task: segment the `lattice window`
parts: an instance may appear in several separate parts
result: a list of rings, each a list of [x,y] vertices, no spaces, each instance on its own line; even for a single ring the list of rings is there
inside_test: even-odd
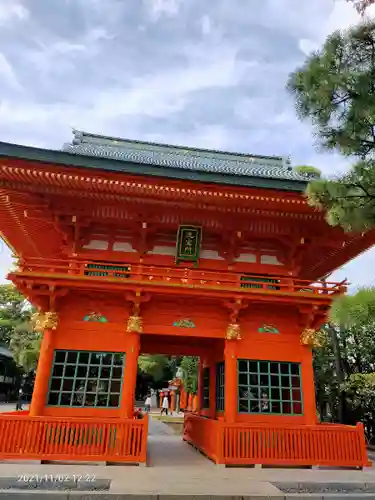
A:
[[[238,360],[238,408],[240,413],[263,413],[283,415],[303,415],[300,367],[300,363],[292,363],[256,360]]]
[[[119,406],[124,367],[125,353],[86,351],[77,351],[55,350],[54,359],[48,397],[48,405],[53,406],[114,408]]]
[[[206,366],[203,370],[203,382],[202,407],[207,410],[210,406],[210,368]]]
[[[221,362],[216,365],[216,410],[220,411],[224,411],[225,393],[225,362]]]

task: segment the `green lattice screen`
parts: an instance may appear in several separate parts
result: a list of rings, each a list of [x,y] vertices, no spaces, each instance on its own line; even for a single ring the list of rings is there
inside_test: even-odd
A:
[[[210,368],[206,366],[203,370],[203,388],[202,407],[207,410],[210,406]]]
[[[84,271],[84,275],[89,276],[102,276],[104,277],[109,275],[109,272],[112,272],[112,277],[126,278],[130,277],[129,271],[131,270],[131,266],[110,265],[106,265],[91,263],[93,264],[87,264]],[[119,272],[113,272],[114,271],[121,271]]]
[[[101,407],[114,408],[119,406],[125,359],[125,353],[88,351],[56,350],[54,354],[54,359],[48,397],[48,405],[53,406],[84,407]]]
[[[244,275],[240,277],[241,284],[241,288],[264,288],[271,290],[280,290],[279,286],[276,285],[280,283],[280,280],[271,278],[260,277],[256,275],[252,275]],[[265,288],[264,284],[266,284],[269,283]]]
[[[216,410],[220,411],[224,411],[225,397],[225,362],[221,362],[216,365]]]
[[[282,415],[302,415],[303,411],[300,368],[300,363],[292,363],[256,360],[243,360],[238,360],[238,410],[242,413],[264,413]]]

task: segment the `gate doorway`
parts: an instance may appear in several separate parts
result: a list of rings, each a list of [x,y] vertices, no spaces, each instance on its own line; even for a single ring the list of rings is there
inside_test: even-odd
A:
[[[197,390],[195,395],[187,393],[184,386],[176,390],[171,381],[176,379],[177,369],[172,380],[163,380],[163,389],[169,389],[168,406],[168,415],[161,415],[161,410],[164,394],[162,390],[157,393],[157,407],[153,406],[149,415],[147,443],[147,464],[152,467],[163,467],[167,466],[182,467],[214,467],[213,462],[184,440],[184,423],[186,411],[192,411],[199,415],[203,409],[202,405],[204,397],[203,390],[202,365],[217,352],[220,357],[224,347],[224,340],[220,339],[208,338],[200,339],[184,336],[153,335],[141,334],[140,352],[142,357],[146,355],[162,355],[172,357],[194,356],[198,358],[197,377]]]

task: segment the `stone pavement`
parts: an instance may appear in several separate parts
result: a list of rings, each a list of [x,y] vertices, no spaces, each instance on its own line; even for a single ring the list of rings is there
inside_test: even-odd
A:
[[[12,403],[0,403],[0,413],[3,412],[9,412],[16,411],[16,402]],[[28,404],[24,404],[23,406],[23,410],[27,410],[29,406]]]
[[[166,425],[151,417],[150,424],[148,455],[148,467],[126,466],[106,466],[90,464],[39,464],[27,462],[11,463],[0,463],[0,499],[32,499],[36,500],[53,498],[65,500],[70,499],[114,499],[146,499],[170,500],[199,498],[201,500],[230,498],[235,499],[276,499],[294,498],[363,500],[367,498],[375,499],[375,467],[361,471],[349,470],[268,469],[242,468],[224,468],[216,466],[185,442]],[[65,483],[65,488],[71,488],[71,491],[62,491],[55,488],[50,491],[38,489],[25,489],[28,482],[41,480],[44,475],[47,480],[47,487],[51,489],[54,483]],[[287,493],[296,488],[298,482],[308,491],[317,492],[303,495]],[[330,494],[329,485],[333,486],[333,490],[347,489],[347,493]],[[108,491],[82,491],[91,487],[106,489]],[[371,485],[371,493],[362,493],[365,484]]]
[[[167,425],[151,417],[149,421],[149,433],[147,455],[147,462],[150,467],[182,467],[215,468],[214,464],[191,446],[184,442],[180,436],[176,435],[172,429]],[[160,473],[166,473],[164,471]]]

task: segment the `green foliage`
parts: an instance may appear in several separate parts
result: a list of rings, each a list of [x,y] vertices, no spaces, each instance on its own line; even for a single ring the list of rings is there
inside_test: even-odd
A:
[[[15,362],[24,369],[26,373],[36,369],[39,356],[41,340],[42,336],[34,331],[29,321],[18,325],[14,328],[10,342],[10,348],[13,354]]]
[[[40,349],[40,335],[34,332],[30,322],[31,315],[33,311],[29,304],[13,285],[0,285],[0,342],[8,346],[12,352],[16,363],[20,366],[27,372],[36,368],[38,358]]]
[[[16,326],[21,324],[30,319],[30,308],[27,307],[27,302],[25,299],[17,290],[13,285],[0,285],[0,342],[9,345],[13,330]]]
[[[366,231],[375,226],[375,162],[371,160],[361,161],[354,165],[349,173],[335,180],[329,180],[325,179],[311,181],[306,192],[309,204],[318,208],[326,210],[326,219],[329,224],[333,226],[341,225],[345,231],[349,232],[358,231]]]
[[[184,388],[186,392],[196,394],[198,390],[198,357],[184,356],[181,361],[181,367],[183,371],[183,380]]]
[[[345,31],[337,31],[328,37],[322,49],[308,57],[303,66],[290,75],[287,87],[296,99],[297,112],[302,119],[308,118],[312,121],[319,142],[327,149],[337,149],[345,155],[356,155],[364,158],[370,156],[374,147],[375,141],[373,133],[375,104],[374,98],[375,94],[374,75],[375,65],[375,22],[366,24],[361,24]]]
[[[176,356],[172,356],[170,357],[162,355],[140,355],[138,361],[138,366],[140,373],[149,377],[152,379],[152,384],[155,388],[166,385],[174,377],[180,362],[180,357]]]
[[[306,165],[302,165],[298,166],[295,166],[294,169],[296,172],[309,177],[317,177],[317,178],[321,176],[321,171],[318,169],[312,166]]]
[[[335,419],[338,418],[340,405],[344,402],[344,420],[349,423],[353,423],[369,412],[370,403],[365,407],[363,396],[371,388],[368,384],[372,377],[358,378],[357,375],[366,375],[375,373],[375,288],[360,289],[355,295],[341,297],[335,300],[332,306],[330,314],[330,325],[326,325],[324,329],[331,341],[325,343],[323,347],[314,351],[314,364],[318,406],[321,414],[325,414],[327,403]],[[356,384],[367,380],[365,389],[356,396]]]
[[[375,22],[368,22],[344,31],[337,31],[328,37],[322,49],[308,57],[303,66],[290,75],[287,87],[295,99],[297,112],[301,119],[309,119],[313,125],[318,144],[328,150],[337,150],[343,155],[356,157],[358,161],[349,173],[334,180],[315,180],[310,183],[307,192],[309,204],[326,210],[328,222],[332,225],[340,225],[347,231],[365,231],[375,226],[375,44]]]
[[[343,386],[347,399],[351,406],[357,421],[363,420],[367,416],[373,416],[375,405],[375,373],[356,373],[350,375]]]
[[[327,338],[327,342],[324,343],[322,347],[314,350],[313,367],[314,365],[315,383],[318,409],[321,416],[326,416],[328,411],[337,418],[337,408],[339,400],[340,389],[336,374],[334,353],[332,347],[332,343],[328,341],[329,335],[328,328],[324,326],[323,330]]]
[[[138,366],[140,371],[151,376],[156,383],[162,381],[163,381],[165,372],[168,366],[169,358],[165,356],[161,355],[140,355],[138,361]]]
[[[333,323],[347,329],[350,328],[354,328],[358,329],[363,326],[367,327],[375,322],[375,288],[362,288],[354,295],[347,295],[339,297],[333,302],[330,313],[330,318]]]

